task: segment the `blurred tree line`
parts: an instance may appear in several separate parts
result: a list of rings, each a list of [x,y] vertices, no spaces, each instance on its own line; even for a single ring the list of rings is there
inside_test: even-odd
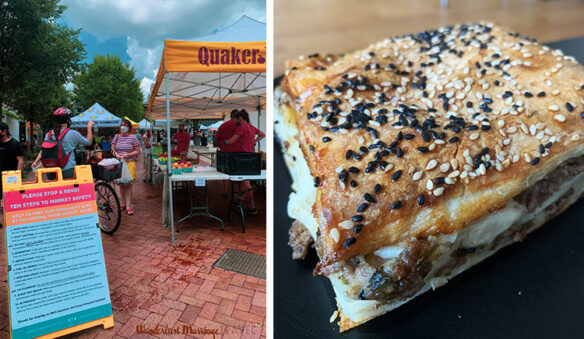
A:
[[[117,56],[96,56],[93,63],[88,65],[83,63],[86,53],[79,36],[82,29],[73,29],[57,22],[67,8],[57,0],[0,0],[0,107],[15,111],[31,124],[36,123],[46,128],[50,114],[58,107],[65,106],[74,110],[78,102],[84,110],[97,101],[111,112],[121,117],[127,115],[136,121],[141,120],[144,115],[143,100],[134,70],[127,64],[123,64]],[[73,92],[67,91],[65,84],[75,84]],[[4,121],[4,114],[0,114],[0,121]]]

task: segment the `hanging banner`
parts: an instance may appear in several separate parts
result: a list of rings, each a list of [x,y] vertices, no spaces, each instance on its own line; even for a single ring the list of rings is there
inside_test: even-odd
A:
[[[62,180],[61,168],[38,169],[36,183],[23,183],[19,171],[2,172],[5,235],[6,239],[10,325],[12,338],[56,337],[100,325],[109,328],[114,326],[106,271],[98,219],[91,166],[76,166],[74,180]],[[57,179],[43,182],[41,176],[46,173],[56,173]]]
[[[165,40],[165,48],[163,56],[163,60],[165,71],[170,72],[266,72],[266,41],[248,42],[211,42],[189,41]]]

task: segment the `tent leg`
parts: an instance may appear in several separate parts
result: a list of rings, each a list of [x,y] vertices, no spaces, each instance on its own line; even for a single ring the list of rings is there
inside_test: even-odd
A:
[[[171,169],[171,165],[170,161],[167,161],[167,174],[168,178],[169,210],[170,223],[171,231],[171,242],[175,244],[175,234],[173,214],[173,194],[172,190]],[[166,103],[167,137],[167,153],[168,159],[171,159],[171,144],[170,121],[170,116],[169,93],[169,74],[167,71],[165,75],[166,81]]]

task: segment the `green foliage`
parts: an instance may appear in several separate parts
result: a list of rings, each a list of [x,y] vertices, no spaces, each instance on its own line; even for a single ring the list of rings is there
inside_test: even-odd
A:
[[[62,15],[66,7],[59,4],[59,0],[12,0],[10,1],[0,1],[0,68],[0,104],[5,104],[23,116],[25,120],[42,123],[56,107],[70,104],[71,100],[63,85],[72,79],[72,75],[80,70],[80,63],[85,54],[84,47],[79,38],[80,30],[74,30],[57,23],[58,18]]]
[[[75,86],[74,91],[76,99],[85,110],[96,102],[101,104],[102,106],[115,115],[122,118],[126,115],[133,120],[137,122],[142,120],[144,116],[143,96],[140,90],[140,84],[139,80],[135,78],[135,70],[127,64],[122,63],[119,56],[102,56],[96,55],[92,64],[87,65],[82,73],[76,76],[73,82]]]

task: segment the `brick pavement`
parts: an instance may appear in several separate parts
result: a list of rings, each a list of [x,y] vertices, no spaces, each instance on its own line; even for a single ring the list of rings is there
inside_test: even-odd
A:
[[[225,221],[225,232],[220,232],[220,223],[205,217],[195,217],[181,224],[181,230],[176,235],[176,243],[170,243],[170,232],[161,228],[161,188],[142,183],[140,172],[135,188],[135,216],[123,215],[120,227],[113,236],[102,235],[109,286],[115,324],[114,328],[107,330],[97,327],[66,336],[69,338],[153,338],[158,336],[136,335],[137,325],[148,329],[161,328],[178,328],[182,333],[183,327],[202,328],[219,331],[215,338],[266,338],[266,281],[256,278],[212,267],[213,263],[229,248],[266,255],[265,191],[256,192],[256,204],[260,213],[246,219],[246,234],[241,234],[241,222],[233,216],[231,221],[227,221],[227,199],[213,193],[222,191],[221,182],[208,182],[210,195],[210,211]],[[0,274],[0,328],[0,338],[8,337],[8,311],[6,271],[2,270]],[[187,196],[175,193],[175,221],[187,214],[188,204]],[[162,334],[158,338],[212,338],[212,335],[187,334],[174,335]],[[6,256],[4,236],[0,238],[0,262],[5,262]]]

